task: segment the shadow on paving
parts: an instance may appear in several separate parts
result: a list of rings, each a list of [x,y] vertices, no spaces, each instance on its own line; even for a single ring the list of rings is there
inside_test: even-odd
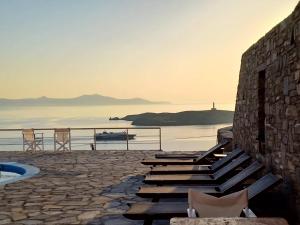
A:
[[[136,221],[125,218],[122,214],[127,211],[128,207],[128,203],[133,203],[141,201],[148,201],[135,195],[139,188],[139,187],[143,185],[144,175],[138,175],[136,176],[128,176],[124,179],[118,184],[109,186],[104,188],[99,194],[101,196],[107,197],[109,200],[105,203],[104,208],[105,212],[103,216],[95,218],[87,223],[89,225],[142,225],[144,221]],[[168,225],[170,221],[155,221],[152,225]]]

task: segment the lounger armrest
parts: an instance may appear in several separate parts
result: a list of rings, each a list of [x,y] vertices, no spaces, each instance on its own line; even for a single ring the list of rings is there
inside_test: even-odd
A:
[[[191,218],[196,218],[197,216],[196,217],[196,213],[195,209],[191,208],[188,208],[187,211],[188,217]]]
[[[250,208],[245,208],[244,207],[243,212],[245,215],[245,217],[250,218],[256,218],[257,217],[254,213]]]

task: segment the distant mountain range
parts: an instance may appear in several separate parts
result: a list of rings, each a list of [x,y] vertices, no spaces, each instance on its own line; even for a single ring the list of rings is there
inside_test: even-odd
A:
[[[96,94],[94,95],[84,95],[74,98],[52,98],[44,97],[36,98],[14,99],[10,99],[0,98],[0,106],[70,106],[93,105],[128,105],[151,104],[169,104],[169,102],[159,102],[151,101],[140,98],[120,99]]]

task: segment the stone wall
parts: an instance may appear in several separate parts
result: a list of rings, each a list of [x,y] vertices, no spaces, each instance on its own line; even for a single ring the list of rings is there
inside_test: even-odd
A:
[[[229,126],[225,127],[218,129],[217,134],[217,139],[218,143],[220,143],[225,140],[227,140],[231,142],[232,142],[233,136],[232,130],[232,126]]]
[[[237,95],[233,129],[234,138],[233,145],[240,147],[248,152],[256,158],[265,163],[266,169],[282,176],[284,181],[281,187],[283,192],[289,199],[289,205],[294,216],[299,215],[298,222],[300,217],[300,4],[299,2],[293,13],[270,31],[262,38],[245,52],[242,57]]]

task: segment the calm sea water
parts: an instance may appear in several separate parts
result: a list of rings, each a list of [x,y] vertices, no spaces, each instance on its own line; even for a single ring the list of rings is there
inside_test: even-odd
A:
[[[197,104],[179,105],[172,104],[168,105],[139,105],[105,106],[94,106],[42,107],[0,107],[0,128],[4,129],[11,128],[53,128],[68,127],[72,128],[77,127],[99,127],[103,128],[120,127],[129,127],[136,128],[126,121],[109,121],[108,118],[116,116],[121,117],[127,115],[148,112],[177,112],[189,110],[202,110],[211,109],[210,105]],[[181,150],[181,151],[200,150],[205,150],[216,143],[216,132],[220,128],[231,124],[219,124],[217,125],[189,126],[174,126],[162,127],[162,149],[166,151]],[[158,130],[129,130],[137,135],[136,139],[129,142],[129,150],[135,150],[144,149],[155,150],[159,149]],[[21,132],[0,132],[0,150],[22,150],[22,137]],[[90,150],[90,143],[93,143],[93,130],[88,131],[72,131],[72,150]],[[97,149],[101,150],[126,149],[127,147],[126,142],[119,141],[117,142],[97,142]],[[45,149],[53,150],[53,131],[40,131],[44,134],[45,140]],[[219,109],[234,110],[234,105],[218,105]],[[98,133],[104,130],[97,130]],[[103,129],[109,132],[109,129]],[[125,131],[121,129],[118,131]]]

